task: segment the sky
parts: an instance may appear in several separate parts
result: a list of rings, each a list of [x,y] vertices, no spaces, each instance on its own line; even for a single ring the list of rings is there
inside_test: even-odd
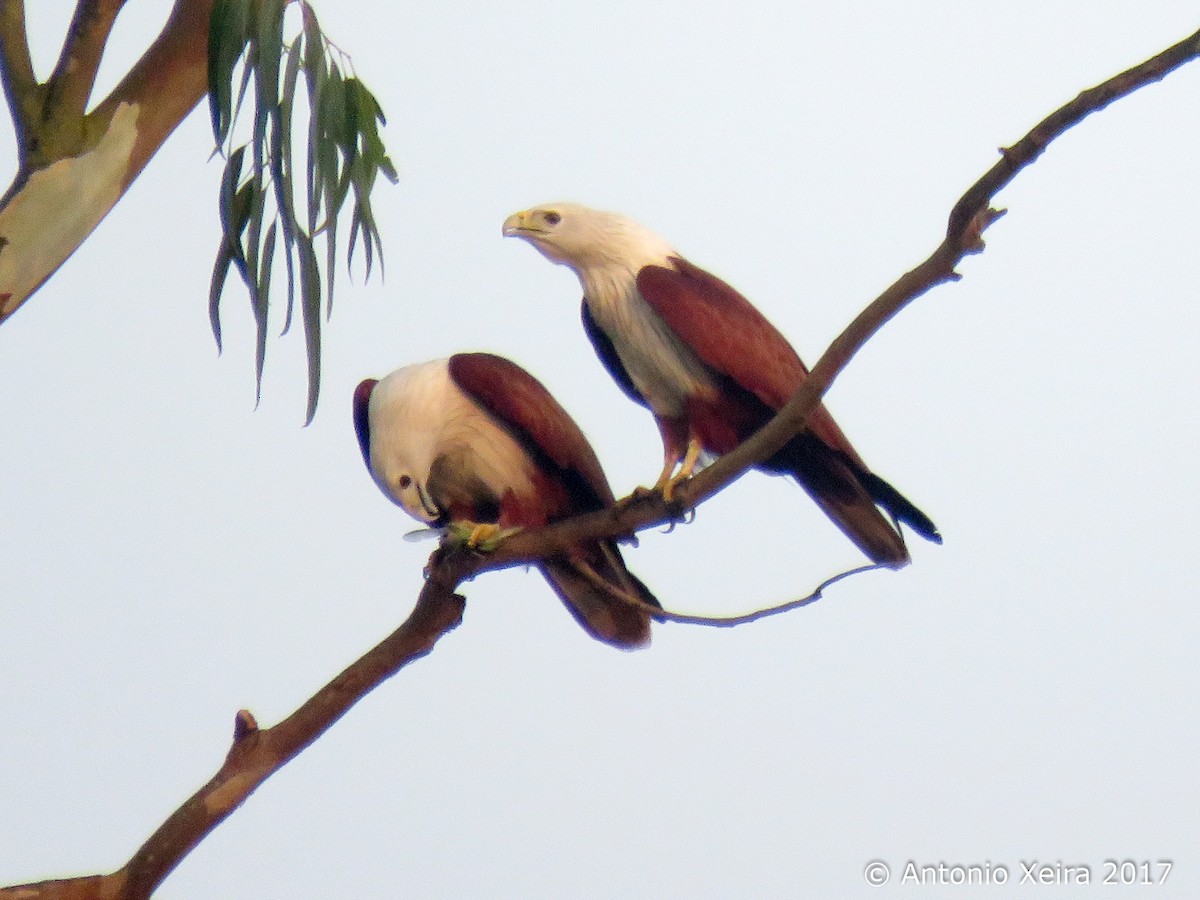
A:
[[[99,230],[0,332],[0,722],[0,884],[114,870],[222,763],[240,707],[272,725],[397,626],[411,609],[431,545],[402,540],[414,525],[367,477],[350,423],[350,396],[359,379],[464,349],[508,354],[544,381],[590,436],[618,495],[654,479],[662,458],[652,419],[613,387],[578,326],[578,281],[499,229],[511,211],[564,198],[633,215],[751,298],[811,363],[860,308],[937,246],[951,205],[1011,141],[1076,94],[1195,31],[1195,4],[1171,1],[817,2],[522,4],[453,0],[440,4],[317,3],[320,20],[382,102],[399,185],[381,187],[375,206],[386,249],[386,279],[342,278],[328,327],[320,409],[308,428],[300,330],[272,342],[256,409],[250,306],[231,284],[218,355],[206,321],[219,173],[204,109],[188,118]],[[827,404],[864,459],[938,522],[944,546],[912,540],[913,566],[843,581],[810,607],[731,630],[661,624],[649,649],[625,654],[587,638],[535,572],[488,573],[469,584],[463,625],[362,702],[208,837],[165,882],[156,897],[741,898],[948,896],[948,889],[905,878],[908,867],[970,866],[1009,877],[969,895],[1088,897],[1126,859],[1164,884],[1119,886],[1113,896],[1200,896],[1200,663],[1196,377],[1200,65],[1195,63],[1074,128],[997,198],[1009,213],[988,232],[988,249],[890,323],[835,383]],[[670,610],[729,615],[799,596],[862,558],[792,482],[751,473],[699,509],[693,524],[645,535],[625,558]],[[130,0],[114,34],[101,92],[162,24],[165,0]],[[30,4],[32,40],[43,73],[51,66],[72,4]],[[1049,865],[1056,887],[1019,883],[1032,865]],[[1077,866],[1088,866],[1091,885],[1062,885]],[[872,861],[889,867],[886,885],[867,883]],[[6,131],[0,167],[14,168]]]

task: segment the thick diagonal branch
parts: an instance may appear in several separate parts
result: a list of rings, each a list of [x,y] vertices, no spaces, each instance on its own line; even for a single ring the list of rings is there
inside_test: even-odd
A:
[[[161,33],[115,88],[74,126],[42,127],[39,119],[14,111],[27,128],[23,164],[0,203],[0,324],[25,302],[83,242],[118,201],[163,142],[205,94],[207,83],[207,45],[208,25],[214,0],[177,0]],[[115,0],[104,0],[72,46],[87,76],[71,88],[71,72],[62,79],[63,105],[86,103],[85,95],[75,96],[86,82],[88,94],[95,74],[87,72],[93,55],[100,52],[119,3]],[[23,67],[12,67],[11,90],[23,83]],[[20,5],[10,2],[2,11],[15,15]],[[9,25],[11,41],[17,42],[15,26]],[[40,148],[37,153],[28,152],[32,143]]]
[[[146,898],[199,841],[234,811],[264,780],[287,763],[343,716],[352,706],[404,666],[428,654],[438,639],[460,622],[465,600],[454,592],[453,566],[449,565],[427,580],[409,617],[396,631],[341,673],[287,718],[269,729],[260,730],[247,712],[239,713],[234,742],[221,769],[157,830],[123,869],[111,876],[124,882],[121,898]]]
[[[439,638],[460,623],[464,601],[454,590],[458,576],[452,559],[427,580],[409,617],[396,631],[341,673],[291,715],[273,727],[260,730],[249,712],[241,711],[236,718],[233,744],[220,770],[161,825],[124,867],[109,875],[51,881],[0,889],[1,900],[145,900],[195,845],[230,815],[260,784],[320,736],[362,698],[404,666],[429,653]]]
[[[757,463],[770,457],[801,430],[806,419],[836,378],[867,340],[903,308],[933,287],[958,278],[955,268],[966,255],[983,250],[981,233],[999,214],[988,209],[995,195],[1026,167],[1036,160],[1051,142],[1092,113],[1152,82],[1157,82],[1178,67],[1200,56],[1200,30],[1191,36],[1142,63],[1086,91],[1042,121],[1014,146],[1003,151],[1001,160],[965,192],[951,212],[945,239],[924,262],[898,279],[850,323],[823,354],[800,389],[768,424],[750,439],[697,476],[680,491],[685,501],[695,504],[712,495]]]
[[[522,565],[568,549],[583,540],[618,537],[677,520],[682,510],[695,507],[774,454],[802,430],[808,417],[843,369],[871,337],[906,306],[931,289],[959,277],[955,269],[965,256],[983,250],[982,233],[1000,214],[989,207],[997,193],[1044,152],[1049,143],[1094,112],[1148,84],[1159,81],[1176,68],[1200,56],[1200,31],[1159,54],[1085,91],[1039,123],[1015,145],[1002,151],[1001,160],[967,190],[952,209],[945,238],[927,259],[898,278],[839,334],[814,366],[800,388],[762,430],[676,489],[674,503],[667,504],[660,495],[650,494],[633,498],[620,506],[511,536],[477,571]]]

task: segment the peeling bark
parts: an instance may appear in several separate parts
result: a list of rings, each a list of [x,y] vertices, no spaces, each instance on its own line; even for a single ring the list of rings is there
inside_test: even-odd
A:
[[[91,234],[182,120],[204,98],[207,86],[207,35],[213,0],[178,0],[159,37],[106,99],[84,116],[79,98],[86,95],[94,75],[91,63],[112,19],[102,14],[95,27],[100,29],[90,43],[76,37],[76,44],[86,50],[87,65],[56,73],[54,96],[70,99],[67,112],[41,124],[30,121],[29,108],[46,92],[43,86],[31,85],[17,72],[5,72],[5,86],[18,136],[25,135],[21,168],[0,204],[0,324],[19,308]],[[31,143],[43,148],[60,146],[53,136],[65,130],[82,138],[70,143],[73,154],[47,160],[27,151]],[[6,49],[18,38],[15,31],[0,31]],[[107,13],[115,16],[120,3],[107,4]],[[75,87],[68,83],[71,76],[81,80]],[[40,127],[55,132],[34,133]]]
[[[120,104],[99,144],[92,150],[80,156],[62,159],[32,173],[21,188],[0,211],[0,317],[6,317],[60,266],[90,234],[123,194],[137,134],[139,107],[128,104]]]

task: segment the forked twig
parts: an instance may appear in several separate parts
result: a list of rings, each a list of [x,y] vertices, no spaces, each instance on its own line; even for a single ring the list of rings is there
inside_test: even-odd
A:
[[[594,586],[616,599],[644,611],[654,619],[710,627],[730,628],[806,606],[822,598],[824,590],[842,580],[858,574],[888,567],[881,564],[867,564],[841,572],[824,580],[808,595],[779,604],[731,616],[709,616],[675,612],[646,603],[632,594],[617,587],[604,579],[590,566],[582,560],[572,559],[572,567]]]

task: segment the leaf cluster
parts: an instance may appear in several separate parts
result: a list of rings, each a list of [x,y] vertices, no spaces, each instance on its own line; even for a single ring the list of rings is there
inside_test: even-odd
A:
[[[260,397],[266,349],[272,271],[278,250],[286,269],[286,308],[282,333],[290,328],[298,290],[308,361],[307,424],[315,413],[319,391],[322,318],[331,315],[340,221],[351,196],[346,263],[348,271],[359,246],[368,279],[377,257],[382,265],[382,245],[371,207],[371,192],[381,172],[393,184],[398,178],[378,130],[387,122],[375,96],[353,72],[348,59],[324,34],[307,0],[216,0],[210,20],[208,56],[208,94],[216,152],[226,159],[218,199],[223,235],[216,255],[209,295],[210,320],[219,349],[221,345],[220,303],[231,265],[247,288],[256,327],[256,397]],[[307,106],[308,126],[302,141],[296,142],[295,112],[298,96]],[[245,106],[253,110],[248,137],[236,127]],[[298,21],[286,15],[293,2],[299,11]],[[318,256],[318,240],[324,237],[324,259]]]

